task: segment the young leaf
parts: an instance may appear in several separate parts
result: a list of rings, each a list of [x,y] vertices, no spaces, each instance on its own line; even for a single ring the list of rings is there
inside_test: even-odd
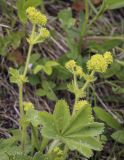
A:
[[[118,121],[113,118],[112,115],[111,115],[103,109],[99,107],[94,107],[94,110],[96,115],[99,119],[103,121],[109,126],[115,129],[117,129],[121,128],[121,126],[118,122]]]
[[[66,28],[66,27],[69,28],[74,25],[75,21],[74,17],[73,19],[72,17],[72,13],[71,9],[64,9],[60,11],[58,15],[59,19],[62,23],[63,27]]]
[[[33,109],[29,109],[26,113],[26,117],[29,122],[32,123],[33,126],[36,127],[40,124],[40,119],[38,111]]]
[[[38,75],[29,75],[28,78],[29,82],[32,86],[36,86],[36,85],[41,83],[40,78]]]
[[[10,77],[10,81],[13,83],[17,83],[16,84],[20,83],[19,78],[19,71],[13,68],[9,68]]]
[[[59,65],[56,61],[54,61],[50,60],[46,62],[45,65],[47,66],[51,66],[51,67]]]
[[[48,61],[45,63],[43,70],[44,70],[44,71],[47,75],[51,75],[53,70],[53,67],[58,65],[59,64],[55,61],[50,61],[52,60]]]
[[[36,95],[38,96],[42,96],[40,97],[45,96],[46,96],[47,92],[47,91],[41,88],[36,90]]]
[[[31,64],[35,64],[40,58],[41,55],[38,53],[33,53],[32,55],[31,53],[30,62]]]
[[[124,144],[124,129],[120,130],[119,130],[115,132],[112,134],[112,138],[118,142]]]
[[[57,98],[53,90],[54,86],[55,88],[55,83],[54,83],[50,81],[43,81],[42,84],[42,88],[39,88],[36,92],[37,95],[40,96],[47,96],[47,98],[54,101],[58,99]]]
[[[20,75],[18,70],[10,67],[9,69],[10,77],[10,82],[15,83],[19,85],[19,84],[24,83],[28,81],[27,77],[25,77],[22,75]]]
[[[36,74],[45,68],[41,65],[35,65],[37,66],[33,69],[33,73]]]
[[[48,75],[51,75],[52,73],[52,67],[50,66],[46,66],[46,64],[43,68],[44,72]]]
[[[55,101],[57,100],[57,96],[55,94],[53,90],[49,90],[46,95],[48,98],[49,99]]]

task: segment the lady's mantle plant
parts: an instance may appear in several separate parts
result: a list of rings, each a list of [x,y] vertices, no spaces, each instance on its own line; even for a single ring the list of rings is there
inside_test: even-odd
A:
[[[32,24],[32,31],[28,38],[27,39],[28,44],[29,42],[29,47],[26,62],[23,73],[20,73],[19,70],[17,70],[12,68],[11,67],[9,71],[11,76],[10,77],[10,81],[17,84],[19,88],[19,98],[20,116],[20,123],[21,139],[21,143],[23,152],[25,151],[26,133],[26,128],[27,126],[25,116],[24,107],[26,103],[23,102],[23,85],[27,82],[28,82],[27,72],[28,70],[30,59],[32,49],[34,44],[40,43],[45,41],[50,35],[49,31],[45,28],[47,21],[47,17],[43,14],[41,14],[38,10],[33,7],[30,7],[26,9],[27,17],[30,21]]]
[[[28,78],[27,74],[30,60],[31,52],[34,44],[40,43],[45,41],[50,35],[49,31],[45,28],[47,21],[46,16],[42,14],[37,10],[33,7],[29,7],[26,11],[28,18],[32,24],[32,31],[27,40],[29,44],[29,48],[26,61],[23,72],[12,68],[9,69],[10,75],[10,81],[17,84],[19,89],[19,95],[20,117],[20,139],[22,151],[20,154],[14,153],[15,155],[10,156],[10,160],[16,160],[20,158],[28,160],[40,160],[38,159],[47,160],[64,160],[67,158],[69,150],[76,150],[86,157],[91,157],[93,154],[93,149],[98,151],[102,150],[102,143],[99,135],[103,132],[104,127],[103,123],[95,122],[92,114],[92,110],[91,106],[88,101],[85,100],[86,94],[86,90],[90,83],[94,82],[96,78],[95,75],[96,72],[104,73],[113,61],[111,53],[107,52],[102,55],[98,54],[92,56],[90,60],[87,63],[87,67],[89,74],[85,73],[81,67],[77,65],[75,61],[71,60],[66,63],[65,66],[72,74],[73,78],[72,82],[68,86],[68,90],[75,95],[75,101],[71,112],[69,107],[65,100],[60,100],[56,102],[55,108],[52,114],[44,111],[39,111],[35,110],[33,104],[30,102],[23,102],[23,88],[24,84],[28,82]],[[27,127],[31,126],[31,140],[27,133]],[[80,79],[83,78],[85,82],[82,86],[78,84],[78,79]],[[27,152],[27,139],[32,149]],[[42,138],[38,136],[38,130],[42,134]],[[27,156],[27,154],[35,156]]]

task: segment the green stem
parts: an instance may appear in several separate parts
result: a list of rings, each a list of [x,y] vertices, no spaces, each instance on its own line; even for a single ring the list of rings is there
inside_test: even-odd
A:
[[[100,16],[105,10],[105,4],[106,4],[104,0],[99,10],[96,15],[95,17],[94,15],[94,17],[90,23],[88,27],[89,28]]]
[[[77,92],[79,88],[78,87],[77,81],[77,77],[73,71],[74,78],[73,76],[74,80],[75,92],[75,98],[74,107],[77,102],[79,98]],[[72,115],[75,111],[75,109],[73,109],[73,112]]]
[[[89,18],[89,9],[88,0],[85,0],[85,16],[84,21],[82,27],[81,34],[79,40],[79,53],[81,53],[82,49],[82,39],[85,35],[86,34],[87,26]]]
[[[32,144],[35,148],[36,146],[37,151],[39,148],[38,136],[37,127],[36,128],[31,125],[32,129]]]
[[[22,118],[24,114],[23,107],[23,84],[20,84],[19,87],[19,100],[20,114],[21,118]]]
[[[25,138],[26,140],[25,136],[26,138],[25,133],[26,131],[25,126],[24,126],[22,121],[24,116],[23,103],[23,84],[21,84],[23,83],[19,84],[19,101],[20,113],[21,127],[20,125],[21,135],[21,139],[22,151],[24,154],[25,150]]]
[[[25,150],[26,138],[27,135],[26,130],[26,126],[24,125],[22,125],[22,138],[21,136],[22,140],[22,153],[25,154]]]
[[[34,45],[30,45],[29,47],[28,54],[25,67],[23,75],[24,75],[24,78],[26,76],[27,72],[30,59],[31,53],[33,46]]]
[[[21,138],[22,152],[25,153],[25,149],[26,137],[26,128],[25,124],[22,123],[24,123],[23,120],[24,116],[23,103],[23,83],[22,83],[20,84],[19,85],[19,99],[20,113],[20,118],[21,124],[20,128],[21,132]],[[25,66],[23,74],[24,78],[26,76],[27,72],[30,59],[31,52],[33,47],[33,44],[30,44],[27,57]],[[31,37],[33,38],[34,36],[35,30],[35,26],[34,24],[32,31]]]
[[[88,19],[89,21],[89,9],[88,0],[85,0],[85,17],[84,22],[82,27],[81,36],[82,38],[85,34],[87,29]]]
[[[78,89],[77,80],[77,78],[74,72],[73,71],[74,78],[73,76],[74,80],[74,83],[75,89]]]
[[[66,160],[69,149],[68,148],[66,144],[64,148],[63,156],[62,160]]]
[[[42,142],[40,147],[40,151],[42,154],[44,150],[49,141],[48,139],[43,137]]]
[[[97,10],[95,6],[93,5],[92,0],[89,0],[88,2],[90,7],[93,11],[96,15],[97,14]]]
[[[82,89],[82,92],[86,90],[86,89],[90,83],[89,81],[86,81]],[[91,76],[95,75],[94,74],[94,71],[92,71],[90,75]]]
[[[29,46],[28,53],[25,66],[23,76],[24,74],[24,78],[26,75],[28,70],[28,66],[30,61],[31,52],[33,47],[33,44],[30,44]],[[37,26],[34,25],[32,30],[31,39],[34,39],[35,27]]]
[[[59,140],[54,140],[50,146],[48,153],[51,153],[55,147],[59,145],[60,144]]]

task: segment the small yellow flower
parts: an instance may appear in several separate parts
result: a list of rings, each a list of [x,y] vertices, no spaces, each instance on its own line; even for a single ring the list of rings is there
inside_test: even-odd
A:
[[[65,65],[66,69],[67,69],[72,71],[72,69],[73,71],[76,65],[76,62],[73,60],[69,60],[68,63],[67,61]]]
[[[80,100],[82,101],[79,101],[75,104],[74,109],[75,111],[79,111],[83,106],[84,108],[84,106],[89,104],[89,102],[85,100]]]
[[[108,65],[112,63],[113,61],[113,57],[111,52],[105,52],[104,55],[103,55],[106,61],[106,62]]]
[[[87,62],[87,66],[88,70],[92,70],[96,72],[101,72],[102,73],[106,72],[108,65],[108,63],[107,63],[105,58],[101,55],[99,54],[95,54],[97,55],[93,55],[89,61]]]
[[[75,70],[75,74],[81,78],[84,74],[83,70],[80,66],[76,65]]]
[[[34,105],[30,102],[25,102],[23,103],[24,109],[24,111],[27,111],[31,109],[34,109]]]
[[[36,9],[33,7],[28,7],[26,11],[28,19],[34,24],[38,24],[44,26],[46,25],[47,21],[47,19],[45,15],[41,13]]]
[[[40,30],[41,37],[44,39],[48,38],[49,36],[50,38],[50,33],[48,29],[47,28],[43,28],[43,26]]]
[[[17,79],[21,81],[20,82],[24,83],[28,82],[28,78],[23,75],[19,75],[19,79]]]
[[[93,82],[97,79],[92,75],[85,74],[84,77],[85,80],[89,82]]]
[[[61,157],[63,154],[63,152],[59,147],[55,147],[53,151],[53,152],[57,154],[57,156]]]

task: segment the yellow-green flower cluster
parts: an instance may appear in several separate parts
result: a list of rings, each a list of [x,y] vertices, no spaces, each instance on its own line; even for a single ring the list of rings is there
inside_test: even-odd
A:
[[[76,65],[75,69],[75,73],[77,77],[78,76],[81,78],[82,77],[84,72],[83,71],[83,70],[80,66]]]
[[[91,71],[99,72],[103,73],[106,72],[107,69],[109,64],[111,64],[113,62],[113,58],[111,53],[110,52],[106,52],[102,55],[98,54],[92,56],[90,60],[87,62],[87,66],[88,70],[93,70]]]
[[[56,158],[58,158],[63,156],[63,152],[59,147],[55,147],[53,151],[58,157]]]
[[[66,62],[65,67],[69,70],[73,70],[76,65],[76,62],[73,60],[68,60],[70,61]]]
[[[31,109],[34,109],[34,105],[30,102],[24,102],[23,104],[24,108],[24,112],[25,110],[26,112]]]
[[[75,75],[80,77],[81,78],[82,77],[84,73],[82,68],[78,65],[76,63],[74,60],[68,60],[70,61],[66,62],[65,66],[67,70],[68,69],[71,73],[75,74]]]
[[[50,33],[47,28],[42,27],[40,30],[40,34],[43,39],[45,39],[49,37],[50,37]]]
[[[105,52],[104,55],[103,55],[107,63],[108,64],[114,63],[113,62],[113,57],[111,53],[112,52]]]
[[[26,11],[28,19],[31,21],[34,27],[34,30],[32,30],[32,34],[28,37],[30,38],[27,38],[28,43],[34,45],[32,44],[36,44],[42,42],[49,37],[50,37],[50,33],[48,29],[46,27],[45,29],[46,22],[47,24],[47,19],[45,15],[41,13],[36,9],[33,7],[28,7]],[[36,31],[36,29],[35,25],[39,25],[38,27],[38,31]]]
[[[78,111],[86,105],[90,104],[89,103],[89,102],[85,100],[80,100],[82,101],[79,101],[75,104],[74,109],[76,111]]]
[[[30,20],[32,24],[38,24],[44,26],[46,25],[47,21],[47,17],[43,14],[38,11],[38,10],[33,7],[28,7],[26,11],[27,16],[29,20]]]
[[[97,79],[92,75],[85,74],[84,77],[85,80],[89,82],[93,82]]]
[[[21,75],[20,74],[19,79],[22,83],[24,83],[28,82],[28,78],[23,75]]]

